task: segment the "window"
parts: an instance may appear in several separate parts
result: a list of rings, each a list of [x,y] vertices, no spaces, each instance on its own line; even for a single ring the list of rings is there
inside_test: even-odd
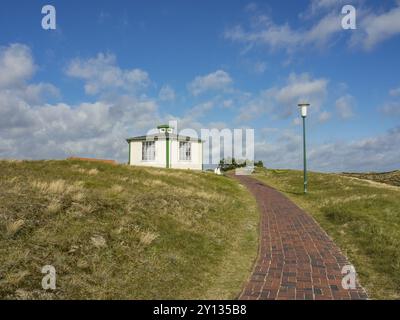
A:
[[[155,141],[144,141],[146,142],[142,142],[142,160],[146,161],[150,161],[155,160]]]
[[[179,158],[180,160],[189,161],[191,160],[191,143],[189,142],[179,142]]]

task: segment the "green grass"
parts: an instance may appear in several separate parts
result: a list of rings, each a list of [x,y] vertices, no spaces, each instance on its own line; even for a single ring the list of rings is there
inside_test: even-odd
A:
[[[237,296],[250,273],[257,251],[259,217],[255,201],[247,191],[232,179],[208,173],[178,170],[142,168],[75,161],[0,161],[0,299],[229,299]],[[45,265],[54,265],[57,273],[57,289],[45,291],[41,287],[41,268]]]
[[[310,213],[323,228],[330,235],[356,268],[361,283],[366,289],[371,298],[382,299],[400,299],[400,188],[342,176],[335,174],[309,173],[309,194],[302,195],[303,181],[302,171],[257,169],[255,177],[284,193],[298,205]]]

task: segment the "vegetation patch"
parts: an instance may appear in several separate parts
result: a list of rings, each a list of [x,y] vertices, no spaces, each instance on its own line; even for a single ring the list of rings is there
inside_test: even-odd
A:
[[[62,161],[0,161],[0,298],[5,299],[231,299],[237,297],[250,273],[257,254],[259,214],[253,197],[234,180],[209,173],[177,170],[142,168],[74,160]],[[44,265],[55,266],[57,276],[56,290],[43,290],[41,286],[42,275],[41,270]]]
[[[343,173],[341,174],[349,177],[352,177],[383,183],[400,187],[400,170],[395,171],[379,173],[371,172],[373,173]]]

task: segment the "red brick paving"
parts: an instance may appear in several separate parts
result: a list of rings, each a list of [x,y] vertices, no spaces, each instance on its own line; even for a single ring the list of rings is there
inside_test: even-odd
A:
[[[238,298],[244,300],[298,300],[311,299],[315,300],[336,299],[367,299],[366,292],[359,286],[352,290],[343,289],[341,282],[343,277],[341,271],[343,266],[350,264],[338,248],[311,216],[298,207],[281,193],[248,176],[234,176],[250,190],[255,197],[261,211],[260,240],[259,255],[255,264],[252,274]]]

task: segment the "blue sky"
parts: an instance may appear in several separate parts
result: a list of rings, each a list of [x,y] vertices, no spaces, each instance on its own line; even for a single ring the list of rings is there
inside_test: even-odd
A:
[[[400,58],[400,1],[343,1],[339,0],[305,1],[84,1],[3,1],[0,18],[0,158],[64,158],[71,155],[112,158],[124,162],[127,157],[127,145],[124,138],[145,132],[163,121],[178,120],[179,128],[254,128],[256,138],[256,159],[262,159],[268,167],[301,168],[301,128],[296,103],[301,100],[308,100],[312,105],[308,119],[310,169],[326,171],[398,170],[400,154]],[[56,7],[57,30],[41,29],[41,9],[46,3]],[[341,26],[342,8],[346,3],[356,7],[357,30],[344,30]]]

